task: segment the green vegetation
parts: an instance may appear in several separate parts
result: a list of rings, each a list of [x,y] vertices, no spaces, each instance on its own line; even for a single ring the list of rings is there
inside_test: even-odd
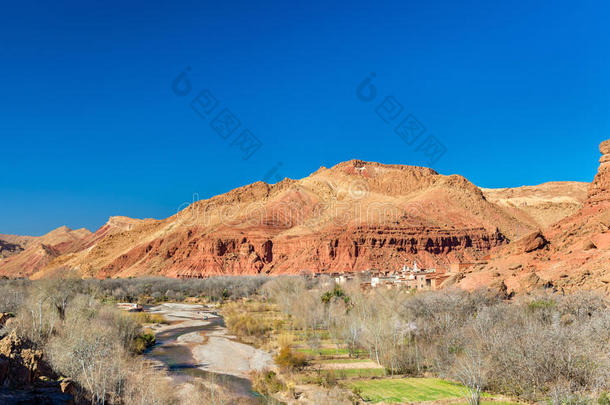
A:
[[[333,290],[325,292],[321,297],[321,302],[325,304],[329,304],[334,299],[332,298],[342,299],[345,304],[349,304],[350,303],[350,299],[343,290],[338,286],[334,286]]]
[[[338,358],[332,358],[328,359],[324,358],[317,361],[317,363],[322,364],[343,364],[356,363],[360,363],[364,361],[368,361],[368,359],[356,358],[350,358],[340,357]]]
[[[336,373],[337,377],[342,379],[359,377],[360,378],[381,377],[387,374],[385,369],[381,368],[348,368],[344,369],[340,369],[332,370]]]
[[[556,307],[556,302],[550,299],[546,299],[542,298],[544,299],[537,299],[532,301],[527,304],[527,307],[529,311],[533,312],[541,310],[551,310]]]
[[[318,355],[324,356],[347,355],[350,353],[347,349],[337,348],[319,348],[315,349],[309,348],[297,348],[296,350],[304,354],[313,356]]]
[[[451,382],[436,378],[402,378],[400,379],[393,378],[389,379],[378,379],[355,381],[346,384],[355,389],[361,397],[367,401],[376,402],[413,402],[434,401],[455,398],[461,398],[463,395],[463,386]]]
[[[371,380],[365,373],[374,373],[413,377],[443,376],[455,382],[452,399],[465,398],[469,404],[479,404],[484,391],[510,396],[532,402],[549,401],[553,404],[595,402],[610,386],[610,358],[599,354],[608,352],[610,312],[607,299],[595,293],[555,294],[547,290],[508,299],[495,291],[484,289],[468,292],[456,289],[414,293],[399,289],[363,291],[357,282],[335,285],[332,280],[279,277],[263,285],[263,295],[283,312],[286,322],[284,332],[298,337],[297,351],[309,355],[311,365],[299,377],[301,381],[317,383],[323,386],[347,386],[364,392],[364,398],[372,399],[401,397],[405,402],[417,399],[401,396],[400,381],[390,377]],[[352,366],[347,356],[368,358],[384,368],[362,371]],[[436,387],[429,387],[428,394],[450,395]],[[375,392],[374,387],[392,389],[399,392]],[[346,363],[345,369],[337,369],[334,363]],[[383,384],[398,384],[389,388]],[[372,384],[368,392],[366,384]]]
[[[133,344],[132,349],[135,353],[140,354],[144,352],[148,348],[153,346],[156,342],[156,338],[153,332],[149,331],[145,331],[135,337]]]

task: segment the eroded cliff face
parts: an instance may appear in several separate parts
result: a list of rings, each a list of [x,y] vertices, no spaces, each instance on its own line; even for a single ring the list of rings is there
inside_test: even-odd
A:
[[[178,236],[166,239],[158,239],[148,244],[138,246],[121,255],[100,270],[99,276],[126,275],[131,273],[144,274],[152,269],[161,274],[173,276],[190,276],[231,274],[294,273],[304,270],[317,272],[354,271],[373,269],[400,268],[408,259],[415,258],[427,266],[446,265],[453,261],[476,260],[492,248],[506,243],[505,237],[499,232],[489,232],[483,228],[453,230],[414,228],[360,226],[356,228],[323,234],[285,235],[277,237],[225,235],[197,235],[193,233],[190,237]]]
[[[154,274],[195,277],[220,274],[295,273],[305,270],[323,272],[397,268],[415,259],[425,266],[445,268],[451,262],[477,260],[488,254],[490,250],[534,229],[528,224],[520,221],[501,208],[485,199],[481,190],[461,176],[443,176],[428,168],[382,164],[355,160],[339,164],[330,169],[324,168],[301,180],[285,180],[273,185],[258,182],[209,199],[196,202],[175,215],[162,221],[149,220],[132,223],[126,220],[114,221],[113,232],[107,232],[105,226],[83,242],[84,249],[60,255],[34,276],[39,277],[59,268],[75,268],[84,275],[97,277]]]
[[[510,290],[525,291],[546,285],[558,289],[570,290],[575,289],[592,289],[610,293],[610,139],[601,143],[600,150],[602,154],[597,174],[588,189],[587,196],[580,209],[542,231],[536,231],[494,252],[488,265],[476,268],[462,279],[459,285],[466,288],[472,288],[482,285],[488,285],[502,280]]]
[[[322,168],[302,180],[286,179],[276,184],[257,182],[209,199],[195,202],[173,216],[163,220],[137,220],[115,216],[100,229],[64,246],[50,246],[55,252],[44,262],[29,265],[25,274],[36,278],[67,268],[75,269],[85,276],[102,277],[147,275],[152,274],[197,277],[225,274],[267,274],[298,273],[304,270],[319,272],[352,271],[398,268],[416,259],[423,266],[445,270],[450,263],[481,260],[508,243],[537,230],[536,224],[489,200],[480,189],[460,175],[443,176],[428,168],[351,160],[329,168]],[[11,275],[9,270],[0,263],[0,273]]]

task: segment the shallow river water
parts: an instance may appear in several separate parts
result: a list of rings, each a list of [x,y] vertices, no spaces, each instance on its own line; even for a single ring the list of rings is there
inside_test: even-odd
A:
[[[268,399],[262,397],[252,390],[252,385],[248,377],[250,370],[265,368],[272,365],[271,357],[268,353],[234,341],[228,334],[222,317],[200,305],[176,304],[164,304],[143,309],[147,312],[162,314],[171,324],[155,327],[156,344],[144,355],[167,370],[174,381],[179,384],[193,378],[212,379],[236,396],[249,399],[254,403],[269,403]]]

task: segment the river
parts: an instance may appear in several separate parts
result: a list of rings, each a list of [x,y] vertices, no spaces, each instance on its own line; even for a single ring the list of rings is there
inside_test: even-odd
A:
[[[146,352],[145,356],[160,368],[165,368],[177,386],[193,378],[213,379],[217,383],[221,385],[233,395],[250,403],[269,403],[269,399],[262,397],[253,390],[249,375],[251,371],[274,367],[271,355],[265,351],[237,342],[228,334],[223,318],[212,309],[201,305],[166,303],[161,305],[145,307],[146,312],[161,314],[170,323],[153,327],[156,337],[156,344]]]

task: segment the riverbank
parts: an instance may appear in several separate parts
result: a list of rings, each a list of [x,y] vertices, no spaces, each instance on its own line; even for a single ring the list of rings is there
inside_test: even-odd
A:
[[[157,343],[145,354],[157,367],[167,369],[169,374],[176,384],[183,384],[193,378],[200,378],[222,386],[235,396],[243,398],[254,398],[258,397],[252,390],[250,375],[252,371],[274,368],[272,357],[268,352],[235,341],[228,333],[222,317],[217,314],[215,308],[194,304],[165,303],[160,305],[145,308],[146,312],[162,315],[169,323],[154,325],[149,328],[155,333]]]

